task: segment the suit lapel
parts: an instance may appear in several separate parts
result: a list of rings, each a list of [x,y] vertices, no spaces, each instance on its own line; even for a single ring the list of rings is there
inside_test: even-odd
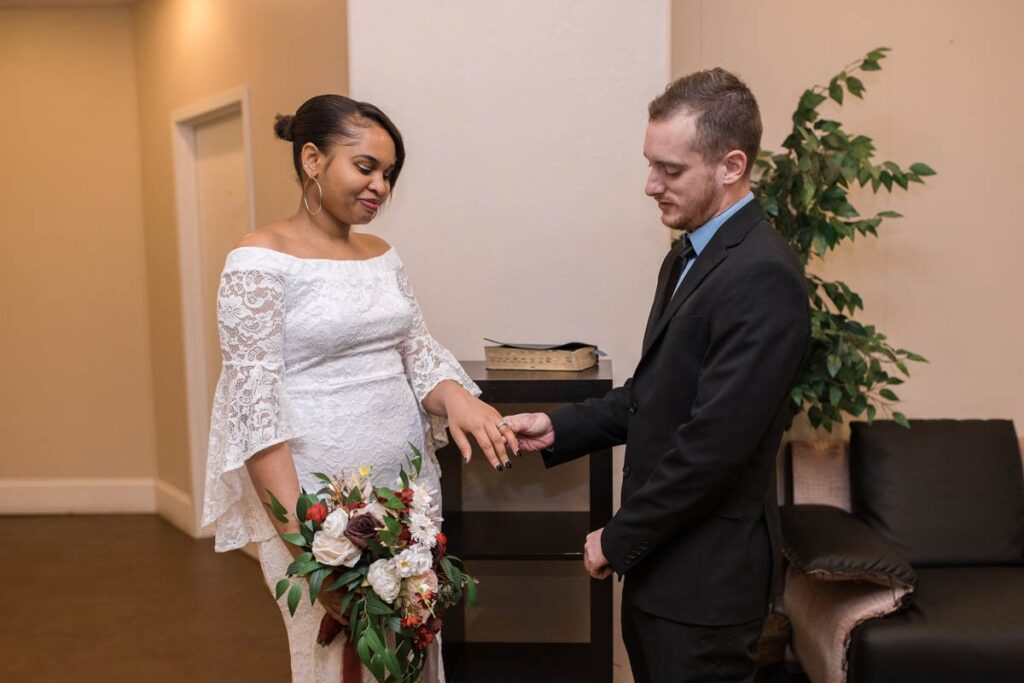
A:
[[[655,295],[649,315],[644,337],[643,349],[647,347],[647,343],[655,326],[659,320],[659,305],[663,298],[666,289],[669,285],[667,280],[672,268],[674,261],[679,258],[685,243],[680,240],[670,251],[664,260],[659,273]]]
[[[753,226],[765,217],[757,201],[755,200],[746,205],[720,227],[718,231],[703,251],[696,259],[680,285],[679,289],[665,308],[664,315],[656,316],[657,303],[661,298],[656,298],[644,339],[641,362],[677,311],[694,292],[709,274],[727,258],[729,249],[742,241]],[[658,289],[659,296],[663,293],[665,286],[670,286],[661,281],[668,276],[664,263]],[[677,254],[682,241],[672,251]]]

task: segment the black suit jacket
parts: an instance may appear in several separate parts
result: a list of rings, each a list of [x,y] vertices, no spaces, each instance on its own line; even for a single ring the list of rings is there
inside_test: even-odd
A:
[[[775,460],[784,426],[788,395],[809,345],[808,299],[802,268],[794,252],[765,219],[759,204],[753,200],[722,225],[696,261],[661,316],[658,310],[672,264],[681,251],[682,241],[672,249],[662,266],[640,360],[630,381],[601,397],[551,411],[556,443],[543,456],[548,467],[615,445],[626,443],[621,508],[603,529],[602,550],[617,573],[625,575],[624,598],[642,610],[680,622],[707,625],[734,624],[762,617],[779,586],[779,530],[775,486]]]

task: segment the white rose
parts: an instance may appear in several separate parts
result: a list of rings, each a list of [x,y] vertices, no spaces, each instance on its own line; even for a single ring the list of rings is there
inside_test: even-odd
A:
[[[346,537],[336,538],[322,531],[316,533],[312,545],[312,552],[316,560],[322,564],[333,566],[343,565],[347,567],[354,567],[361,556],[361,550]]]
[[[363,514],[370,514],[378,520],[382,522],[388,515],[388,510],[383,505],[375,501],[368,504],[364,507],[353,511],[352,516],[353,518]]]
[[[440,530],[434,520],[429,515],[415,511],[410,514],[409,521],[409,530],[412,537],[415,542],[431,548],[436,544],[436,537]]]
[[[336,539],[342,539],[349,520],[349,514],[345,509],[339,508],[329,514],[324,521],[321,527],[321,533],[325,534]]]
[[[429,571],[433,563],[432,555],[429,549],[421,545],[414,545],[399,553],[394,559],[396,568],[399,575],[404,578],[423,574]]]
[[[392,561],[382,559],[374,562],[370,565],[367,576],[368,583],[381,599],[390,604],[397,598],[401,589],[401,580]]]

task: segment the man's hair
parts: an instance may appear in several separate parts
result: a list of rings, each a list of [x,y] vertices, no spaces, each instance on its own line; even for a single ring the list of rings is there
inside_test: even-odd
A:
[[[737,149],[744,152],[747,158],[746,175],[749,175],[759,152],[762,128],[758,105],[751,91],[738,77],[720,67],[689,74],[669,84],[663,93],[649,103],[649,117],[651,121],[663,121],[683,111],[697,114],[695,149],[709,163],[716,163],[729,152]]]

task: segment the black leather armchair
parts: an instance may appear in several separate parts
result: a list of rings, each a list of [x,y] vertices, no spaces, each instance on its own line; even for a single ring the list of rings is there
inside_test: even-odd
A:
[[[849,511],[821,505],[787,505],[781,509],[785,552],[791,564],[783,604],[793,626],[795,653],[814,683],[1000,682],[1024,680],[1024,478],[1020,447],[1011,421],[915,420],[910,431],[888,421],[852,424],[849,448]]]

